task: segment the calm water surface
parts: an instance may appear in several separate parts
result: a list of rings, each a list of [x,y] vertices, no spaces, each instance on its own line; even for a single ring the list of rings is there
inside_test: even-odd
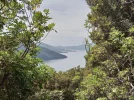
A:
[[[53,68],[57,71],[65,71],[70,69],[79,65],[82,67],[86,66],[85,65],[85,61],[84,56],[86,55],[86,51],[82,50],[84,51],[70,52],[66,53],[62,53],[68,57],[69,58],[61,59],[52,60],[50,61],[46,61],[45,63]]]

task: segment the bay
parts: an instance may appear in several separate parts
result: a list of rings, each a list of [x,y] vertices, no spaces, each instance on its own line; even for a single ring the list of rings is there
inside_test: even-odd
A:
[[[85,67],[85,60],[84,56],[86,55],[86,51],[85,50],[82,50],[74,52],[62,53],[63,54],[67,56],[67,58],[63,59],[59,59],[47,61],[45,61],[46,64],[53,68],[57,71],[65,71],[70,69],[74,67],[76,67],[80,65],[80,67]]]

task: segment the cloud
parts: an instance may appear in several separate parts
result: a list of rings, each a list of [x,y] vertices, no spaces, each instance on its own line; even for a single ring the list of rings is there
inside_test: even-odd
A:
[[[55,24],[56,23],[55,29],[59,32],[57,33],[51,32],[47,38],[44,42],[54,45],[62,45],[67,44],[65,45],[70,45],[70,40],[72,45],[75,44],[81,44],[85,37],[87,37],[87,32],[84,27],[85,20],[90,10],[89,9],[85,1],[86,0],[44,0],[42,3],[40,10],[46,9],[50,9],[50,16],[54,19],[52,20]]]

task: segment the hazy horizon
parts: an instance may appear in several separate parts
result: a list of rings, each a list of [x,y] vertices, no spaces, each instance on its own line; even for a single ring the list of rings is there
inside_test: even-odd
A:
[[[66,43],[66,45],[62,45],[58,44],[60,45],[56,44],[56,45],[45,43],[47,42],[42,42],[48,45],[57,47],[58,46],[64,46],[62,47],[71,46],[76,46],[85,45],[85,43],[75,44],[71,44],[67,45]]]

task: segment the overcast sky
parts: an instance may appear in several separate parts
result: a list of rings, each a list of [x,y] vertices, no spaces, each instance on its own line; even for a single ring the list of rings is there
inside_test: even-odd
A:
[[[84,27],[85,20],[87,17],[87,15],[89,12],[90,11],[87,5],[85,0],[43,0],[42,4],[41,5],[41,10],[45,9],[49,9],[50,11],[50,17],[54,18],[51,20],[56,24],[55,29],[56,29],[58,33],[53,32],[49,33],[48,37],[42,42],[44,42],[51,45],[60,45],[64,46],[69,45],[79,45],[84,43],[84,40],[87,36],[87,32]]]

